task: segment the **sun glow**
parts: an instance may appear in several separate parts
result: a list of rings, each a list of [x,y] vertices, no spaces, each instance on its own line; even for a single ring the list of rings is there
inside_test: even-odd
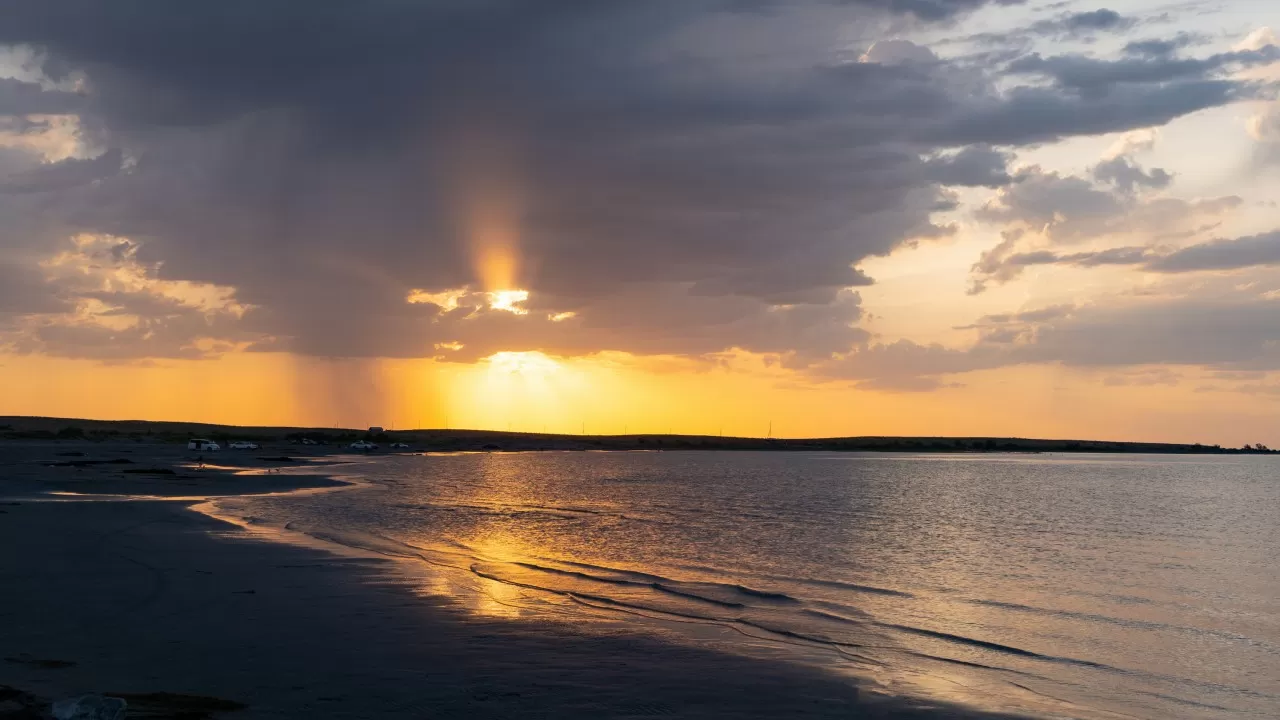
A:
[[[534,351],[524,352],[518,352],[502,351],[487,358],[491,372],[529,376],[545,376],[556,372],[561,369],[561,365],[551,358],[542,353]]]
[[[504,311],[519,315],[527,314],[528,310],[518,305],[527,300],[529,296],[528,290],[499,290],[487,293],[490,309]]]
[[[420,289],[412,289],[406,296],[405,301],[410,304],[433,304],[445,311],[451,311],[457,308],[460,300],[466,293],[466,289],[456,289],[433,293]]]

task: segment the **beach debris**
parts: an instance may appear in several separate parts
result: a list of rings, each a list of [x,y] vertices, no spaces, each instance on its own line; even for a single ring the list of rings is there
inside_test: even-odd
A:
[[[126,712],[127,702],[120,698],[92,694],[55,701],[52,706],[52,713],[55,720],[123,720]]]

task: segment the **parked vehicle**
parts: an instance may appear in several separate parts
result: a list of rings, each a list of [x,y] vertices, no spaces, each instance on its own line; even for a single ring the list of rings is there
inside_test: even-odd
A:
[[[358,441],[351,443],[348,447],[351,449],[361,451],[370,451],[378,449],[378,445],[365,441]]]
[[[389,448],[396,449],[407,449],[410,447],[409,444],[401,442],[397,442],[390,444]]]
[[[196,438],[188,441],[187,450],[200,451],[218,451],[222,448],[218,443],[212,440]]]
[[[259,444],[248,441],[234,441],[229,444],[228,448],[235,450],[255,450],[260,449]]]

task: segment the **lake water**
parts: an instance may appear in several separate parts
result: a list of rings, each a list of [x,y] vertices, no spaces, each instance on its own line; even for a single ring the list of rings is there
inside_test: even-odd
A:
[[[895,455],[718,452],[570,453],[404,455],[346,467],[369,482],[366,488],[329,494],[232,501],[225,510],[327,539],[412,559],[432,568],[433,585],[476,613],[578,622],[623,619],[674,639],[793,659],[863,678],[874,687],[968,703],[977,707],[1059,717],[1223,718],[1280,716],[1280,461],[1257,456]]]

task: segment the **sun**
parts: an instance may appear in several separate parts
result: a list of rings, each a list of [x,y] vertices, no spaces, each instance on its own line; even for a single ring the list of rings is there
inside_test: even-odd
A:
[[[530,377],[544,377],[557,372],[561,368],[559,363],[541,352],[533,351],[519,352],[504,351],[493,354],[487,358],[491,371],[495,373],[511,375],[518,375]]]
[[[528,310],[519,305],[528,299],[529,295],[528,291],[522,290],[500,290],[487,293],[490,309],[504,311],[519,315],[528,314]]]

